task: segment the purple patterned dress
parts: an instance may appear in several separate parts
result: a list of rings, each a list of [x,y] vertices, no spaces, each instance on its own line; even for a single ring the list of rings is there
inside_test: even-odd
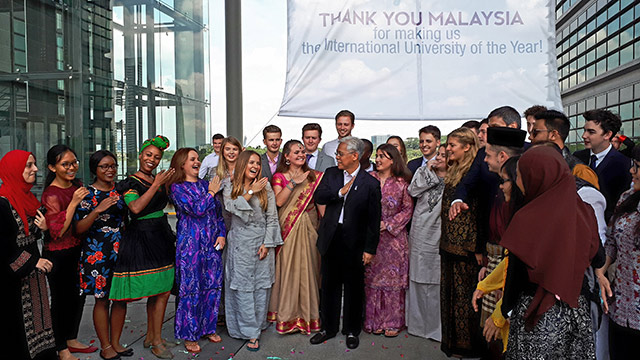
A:
[[[179,291],[179,300],[175,317],[175,338],[185,340],[196,341],[203,336],[215,333],[219,307],[223,276],[222,251],[215,250],[215,243],[218,236],[226,237],[226,231],[221,212],[222,206],[219,201],[208,193],[208,182],[204,180],[199,180],[194,183],[189,182],[177,183],[171,186],[171,199],[176,208],[177,216],[176,273],[176,281]]]
[[[408,286],[409,254],[406,226],[412,216],[413,210],[413,203],[407,189],[409,184],[402,178],[389,177],[381,188],[382,196],[382,214],[381,219],[386,225],[386,230],[381,232],[377,252],[372,261],[365,269],[365,282],[366,314],[364,324],[365,331],[370,332],[380,330],[402,330],[405,326],[405,293]],[[379,179],[377,172],[372,172],[371,175]]]

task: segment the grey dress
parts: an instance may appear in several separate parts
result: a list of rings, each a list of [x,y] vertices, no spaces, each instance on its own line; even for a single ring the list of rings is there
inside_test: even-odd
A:
[[[260,332],[268,326],[267,314],[271,288],[275,280],[275,249],[270,249],[265,259],[259,261],[258,250],[263,243],[269,249],[283,244],[281,236],[274,194],[269,184],[265,186],[268,196],[268,206],[267,211],[263,211],[257,196],[253,196],[248,202],[241,196],[235,199],[231,198],[232,186],[225,186],[223,192],[225,208],[231,215],[231,224],[227,234],[227,249],[225,265],[225,303],[227,328],[231,337],[243,339],[259,338]]]
[[[406,316],[407,329],[410,334],[441,341],[440,297],[440,278],[441,274],[440,265],[439,244],[441,233],[441,210],[444,181],[436,175],[437,174],[426,165],[418,168],[408,188],[409,194],[416,199],[409,237],[410,256],[409,267],[409,286]]]

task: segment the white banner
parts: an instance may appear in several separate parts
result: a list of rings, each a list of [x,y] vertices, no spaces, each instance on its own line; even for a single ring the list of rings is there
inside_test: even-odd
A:
[[[288,0],[288,55],[285,91],[279,115],[284,116],[331,118],[341,109],[351,109],[359,119],[414,120],[431,119],[435,120],[484,118],[495,106],[510,105],[522,112],[531,105],[538,104],[561,110],[555,50],[555,2],[546,0],[478,0]]]

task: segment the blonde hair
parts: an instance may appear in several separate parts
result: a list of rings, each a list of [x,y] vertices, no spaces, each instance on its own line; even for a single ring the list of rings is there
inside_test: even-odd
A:
[[[231,137],[224,138],[221,144],[220,159],[217,167],[216,168],[216,174],[220,179],[224,179],[227,175],[229,169],[228,168],[226,161],[224,157],[224,149],[227,144],[230,144],[237,147],[239,152],[243,149],[241,144],[237,138],[229,136]],[[236,167],[237,165],[237,159],[236,161]]]
[[[239,154],[232,180],[232,185],[231,198],[236,199],[240,196],[244,196],[245,190],[244,185],[246,168],[251,157],[254,155],[258,157],[258,162],[260,165],[260,156],[257,152],[250,150],[244,150]],[[266,212],[268,205],[268,200],[266,186],[263,189],[253,194],[260,200],[261,208]],[[261,167],[256,180],[261,176]]]
[[[455,186],[460,182],[471,166],[476,156],[478,149],[478,138],[469,128],[459,128],[449,133],[447,140],[447,145],[450,138],[454,138],[464,146],[470,145],[470,147],[462,159],[450,162],[448,170],[444,180],[446,185]]]

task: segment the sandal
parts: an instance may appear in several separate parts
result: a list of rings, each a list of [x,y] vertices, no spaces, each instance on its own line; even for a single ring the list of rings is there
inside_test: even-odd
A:
[[[119,352],[116,350],[117,353],[122,357],[130,357],[134,355],[134,350],[131,348],[127,348],[123,351]]]
[[[158,358],[163,359],[173,359],[174,356],[172,352],[162,345],[150,345],[151,353]],[[163,349],[158,353],[154,352],[154,349],[159,349],[157,350]]]
[[[101,349],[101,350],[99,353],[100,358],[104,360],[117,360],[121,358],[121,356],[118,352],[114,350],[116,353],[116,355],[106,358],[103,354],[104,351],[110,349],[108,348],[112,348],[112,345],[108,345],[107,347]]]
[[[162,338],[162,345],[168,348],[172,348],[176,346],[177,344],[174,342],[170,342],[166,340],[168,339]],[[146,348],[150,348],[152,344],[151,341],[147,341],[147,339],[146,338],[143,342],[143,347]]]
[[[395,330],[385,330],[384,332],[384,336],[387,337],[391,338],[396,337],[399,335],[399,331]]]
[[[384,332],[384,330],[380,329],[370,332],[374,335],[382,335]]]
[[[208,341],[214,343],[218,343],[222,342],[222,338],[217,334],[215,333],[207,336]]]
[[[257,352],[260,348],[259,341],[258,339],[254,339],[249,341],[246,347],[248,351],[255,352]],[[252,347],[248,346],[251,345],[258,345],[254,347]]]
[[[193,353],[196,354],[201,352],[201,348],[197,342],[185,341],[184,344],[185,348],[189,353]]]

